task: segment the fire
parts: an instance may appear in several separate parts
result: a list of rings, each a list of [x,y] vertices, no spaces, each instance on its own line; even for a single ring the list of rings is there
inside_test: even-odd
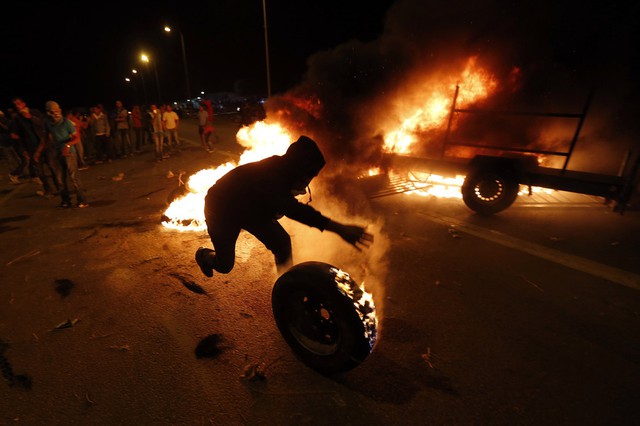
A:
[[[183,231],[201,231],[206,229],[204,213],[204,199],[209,188],[219,179],[231,170],[239,165],[258,161],[273,155],[281,155],[285,153],[292,140],[289,132],[278,124],[269,124],[261,121],[249,126],[243,126],[236,135],[237,140],[245,149],[237,163],[228,162],[215,168],[202,170],[191,176],[186,183],[186,187],[189,191],[186,195],[173,201],[164,213],[162,224],[168,228]]]
[[[356,284],[350,277],[348,273],[337,268],[332,268],[331,271],[334,275],[334,281],[341,292],[352,300],[354,307],[364,326],[364,335],[368,340],[370,349],[373,349],[377,338],[377,327],[378,321],[376,313],[376,309],[372,294],[367,292],[364,287],[364,283],[361,285]]]
[[[484,69],[478,66],[476,57],[472,57],[467,60],[465,67],[458,76],[450,76],[435,84],[431,80],[425,81],[423,93],[418,95],[423,99],[421,105],[410,107],[411,111],[404,114],[408,118],[403,119],[399,126],[395,129],[386,133],[384,137],[384,151],[402,154],[410,153],[412,147],[417,141],[415,133],[442,128],[446,124],[451,108],[456,85],[460,87],[458,95],[457,106],[464,106],[485,99],[495,91],[498,85],[495,77]]]
[[[410,95],[404,97],[419,100],[397,108],[401,119],[396,121],[392,130],[383,131],[383,148],[386,153],[410,154],[418,140],[418,135],[434,131],[443,132],[449,122],[454,94],[458,86],[456,107],[464,107],[490,97],[498,88],[498,83],[493,74],[479,65],[476,57],[470,57],[459,72],[438,79],[426,78],[416,87],[412,87]],[[282,125],[264,120],[241,128],[236,135],[237,142],[246,149],[237,163],[229,162],[213,169],[203,170],[191,176],[185,187],[190,191],[184,196],[172,202],[165,212],[163,226],[184,231],[200,231],[206,229],[204,214],[204,198],[208,189],[219,179],[232,169],[240,165],[261,160],[273,155],[283,155],[292,141],[292,136]],[[409,182],[405,193],[448,198],[461,198],[461,187],[464,181],[464,176],[447,177],[425,173],[411,172],[402,177],[396,173],[389,178]],[[293,97],[288,101],[316,117],[321,101],[315,97],[303,100]],[[373,167],[369,172],[370,176],[380,174],[380,168]],[[456,121],[450,124],[455,127]]]

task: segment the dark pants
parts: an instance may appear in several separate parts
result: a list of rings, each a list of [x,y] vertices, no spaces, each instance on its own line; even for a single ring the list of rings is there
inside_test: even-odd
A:
[[[95,138],[96,160],[101,161],[111,160],[115,159],[115,152],[112,138],[106,135],[96,135]]]
[[[30,160],[25,155],[24,149],[22,147],[18,142],[12,141],[13,146],[13,150],[16,152],[17,156],[16,158],[17,162],[12,170],[9,175],[20,177],[31,177],[26,175],[28,175]]]
[[[284,229],[275,219],[267,221],[241,224],[236,221],[232,212],[218,212],[205,207],[205,213],[208,232],[214,247],[215,255],[208,258],[209,266],[221,273],[228,273],[233,269],[235,262],[235,248],[237,239],[241,230],[244,229],[253,235],[260,241],[274,254],[276,266],[279,273],[283,272],[292,265],[292,250],[290,237]]]
[[[32,161],[33,172],[41,181],[43,185],[43,189],[46,194],[54,194],[54,187],[56,192],[61,191],[61,181],[59,177],[59,163],[56,158],[56,153],[54,149],[50,148],[44,148],[41,153],[38,162]],[[51,182],[50,184],[48,174],[51,178]]]
[[[67,156],[59,156],[58,159],[59,162],[58,179],[62,184],[62,188],[60,192],[62,203],[70,204],[71,200],[69,188],[69,180],[70,180],[75,190],[77,203],[82,203],[86,201],[83,193],[78,175],[77,157],[75,153]]]
[[[133,153],[133,149],[129,129],[117,129],[116,133],[118,145],[117,150],[120,156],[124,156],[129,155]]]
[[[134,127],[135,143],[135,149],[136,151],[140,151],[142,146],[144,143],[144,129],[141,127]]]

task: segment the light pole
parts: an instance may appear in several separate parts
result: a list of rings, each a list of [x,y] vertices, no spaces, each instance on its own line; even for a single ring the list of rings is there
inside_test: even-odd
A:
[[[129,77],[125,77],[124,79],[127,83],[131,85],[133,93],[133,97],[136,101],[137,99],[137,92],[135,84]]]
[[[269,59],[268,36],[267,25],[266,4],[266,0],[262,0],[263,8],[264,29],[265,43],[265,52],[266,62],[267,84],[267,97],[270,98],[271,96],[271,92],[270,69]]]
[[[148,101],[145,83],[144,80],[143,74],[144,73],[140,72],[140,76],[142,84],[144,97],[145,103],[145,105],[148,105]],[[138,71],[136,69],[132,69],[132,73],[137,74],[138,74]]]
[[[183,59],[183,63],[185,76],[185,82],[186,88],[187,100],[191,101],[191,96],[189,80],[189,75],[188,71],[186,53],[184,39],[183,34],[179,29],[178,31],[180,38],[181,46]],[[164,29],[165,32],[169,33],[173,30],[169,26],[165,26]]]
[[[154,60],[153,65],[156,83],[157,88],[158,100],[157,102],[162,103],[162,98],[160,89],[160,85],[155,61]],[[140,57],[141,61],[148,65],[150,61],[149,56],[144,53],[142,53]]]

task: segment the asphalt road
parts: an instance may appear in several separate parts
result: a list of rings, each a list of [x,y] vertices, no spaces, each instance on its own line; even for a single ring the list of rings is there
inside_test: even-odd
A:
[[[0,424],[28,424],[315,425],[530,424],[631,425],[640,422],[640,213],[633,209],[620,216],[596,199],[561,194],[540,200],[520,200],[508,210],[487,219],[471,213],[461,201],[399,194],[367,202],[350,200],[343,206],[330,203],[331,191],[314,191],[314,205],[333,214],[368,221],[376,239],[373,247],[359,254],[333,236],[285,222],[292,235],[296,260],[320,259],[344,268],[372,289],[378,310],[379,336],[374,350],[358,368],[334,377],[321,376],[298,360],[280,336],[271,313],[271,288],[277,277],[270,253],[247,233],[240,236],[236,268],[230,274],[206,279],[192,260],[196,248],[210,244],[206,232],[180,232],[164,228],[159,221],[183,171],[187,175],[237,158],[242,150],[234,141],[237,125],[219,122],[220,142],[212,155],[202,150],[197,141],[195,121],[186,120],[182,128],[183,149],[165,162],[155,163],[149,145],[141,155],[80,171],[90,208],[63,210],[56,207],[59,201],[36,196],[36,184],[11,185],[5,176],[0,181],[0,364],[4,376],[0,386]],[[264,363],[265,380],[241,378],[247,367]]]

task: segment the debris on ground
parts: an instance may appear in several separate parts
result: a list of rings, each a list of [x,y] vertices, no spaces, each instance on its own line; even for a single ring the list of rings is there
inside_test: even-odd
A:
[[[244,367],[243,373],[241,374],[240,378],[249,381],[266,380],[266,371],[272,366],[282,359],[282,355],[274,360],[267,364],[263,362],[248,364]]]
[[[112,180],[115,181],[122,181],[124,178],[125,174],[123,172],[119,172],[117,176],[112,177]]]
[[[240,378],[250,381],[261,380],[266,380],[266,375],[265,373],[266,367],[264,363],[255,363],[253,364],[245,365],[243,373]]]
[[[109,346],[109,349],[114,349],[120,351],[129,351],[130,349],[129,345],[125,345],[117,345]]]
[[[67,319],[66,321],[62,322],[52,329],[52,331],[57,330],[61,330],[70,328],[74,326],[79,320],[80,319],[72,319],[74,320]]]
[[[186,278],[176,273],[171,273],[170,275],[180,280],[183,285],[189,290],[195,293],[199,294],[208,295],[207,291],[204,288],[197,284],[193,281]]]
[[[541,292],[544,292],[544,289],[539,286],[535,283],[526,278],[525,276],[521,275],[521,278],[526,282],[531,285],[535,288]]]
[[[431,362],[431,355],[432,357],[431,351],[429,346],[427,349],[427,352],[423,354],[421,354],[421,357],[429,367],[433,369],[434,368]]]
[[[457,229],[456,229],[455,225],[450,225],[448,229],[449,234],[453,237],[451,238],[460,238],[460,236]]]
[[[95,403],[90,397],[88,393],[85,393],[84,398],[82,398],[76,393],[74,393],[74,395],[78,401],[84,402],[88,408],[94,405]]]
[[[223,352],[224,348],[220,346],[223,339],[221,334],[213,334],[204,338],[198,345],[195,350],[196,357],[200,359],[201,358],[215,358]]]
[[[64,278],[66,279],[58,279],[54,281],[55,286],[55,290],[62,298],[66,297],[70,294],[71,290],[74,286],[74,284],[71,280]]]

